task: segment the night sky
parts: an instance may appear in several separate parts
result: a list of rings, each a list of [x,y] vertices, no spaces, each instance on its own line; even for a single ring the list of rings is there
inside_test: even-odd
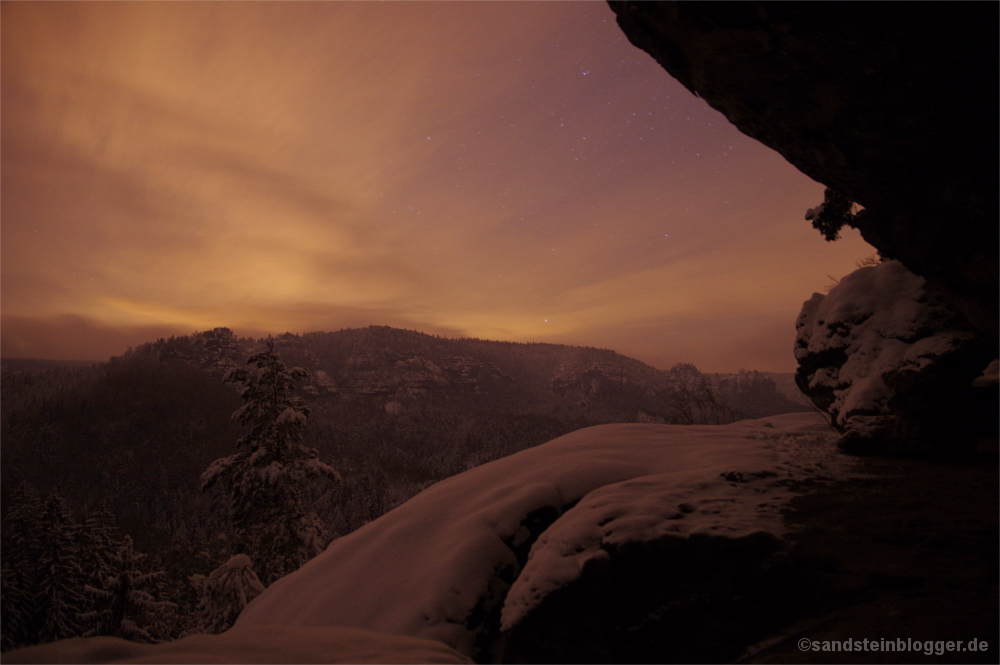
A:
[[[829,244],[802,217],[822,200],[823,187],[735,128],[627,41],[604,2],[406,3],[2,3],[2,356],[101,360],[142,342],[224,325],[248,336],[384,324],[448,336],[609,347],[659,367],[690,361],[704,371],[793,371],[794,320],[803,302],[873,251],[854,231]]]

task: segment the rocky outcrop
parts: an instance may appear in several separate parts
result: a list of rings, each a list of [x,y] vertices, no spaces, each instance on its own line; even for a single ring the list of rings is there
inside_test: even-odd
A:
[[[312,374],[313,382],[304,388],[313,395],[331,393],[346,397],[356,396],[410,398],[421,397],[451,389],[463,392],[476,391],[487,385],[493,386],[513,381],[493,364],[481,362],[471,358],[457,356],[447,357],[441,365],[419,354],[398,353],[388,348],[381,352],[367,352],[354,354],[347,358],[345,366],[334,379],[326,370],[314,370]]]
[[[933,3],[633,2],[611,2],[619,24],[632,43],[649,53],[675,78],[723,114],[741,131],[779,152],[802,172],[865,207],[856,224],[866,241],[928,280],[994,349],[998,338],[998,281],[997,38],[998,5],[994,3]]]
[[[576,362],[566,362],[560,364],[556,369],[550,384],[552,392],[560,396],[575,396],[584,397],[608,391],[608,389],[621,388],[634,382],[628,375],[624,367],[605,362],[600,362],[587,364]]]
[[[388,349],[381,353],[366,353],[354,355],[348,358],[346,370],[340,378],[341,394],[348,395],[383,396],[397,395],[404,396],[424,395],[431,391],[447,386],[449,382],[441,368],[436,364],[420,356],[397,354]]]
[[[805,303],[796,323],[795,355],[799,365],[795,382],[817,407],[830,414],[833,426],[842,433],[841,447],[859,452],[954,450],[972,446],[976,436],[996,427],[996,388],[972,386],[991,359],[991,353],[979,345],[973,332],[944,303],[935,289],[895,260],[863,268],[843,278],[826,296],[817,293]]]
[[[310,375],[312,382],[304,386],[305,391],[313,395],[317,395],[325,393],[338,393],[338,387],[336,381],[324,370],[315,370]]]
[[[510,383],[514,380],[505,374],[492,363],[481,362],[469,357],[458,356],[449,358],[445,364],[445,370],[451,385],[468,390],[479,390],[484,384],[493,385]]]

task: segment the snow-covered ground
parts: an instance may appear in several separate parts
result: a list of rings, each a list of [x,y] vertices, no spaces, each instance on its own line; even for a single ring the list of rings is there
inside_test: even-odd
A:
[[[588,561],[606,557],[605,546],[675,534],[683,536],[700,533],[740,538],[760,530],[779,535],[784,531],[779,510],[792,494],[793,481],[842,476],[850,462],[835,451],[833,434],[817,414],[796,413],[722,426],[688,426],[625,424],[587,428],[471,470],[434,485],[381,518],[336,541],[299,571],[277,581],[246,608],[236,625],[351,626],[385,633],[432,638],[472,655],[482,616],[502,603],[502,627],[511,628],[547,594],[577,578]],[[523,521],[547,506],[557,518],[535,541],[523,569],[513,549],[533,537]]]
[[[353,628],[333,627],[306,628],[291,626],[256,626],[246,629],[233,629],[220,635],[195,635],[172,642],[154,645],[136,643],[110,637],[74,638],[8,652],[3,655],[3,663],[467,663],[472,662],[439,642],[401,636],[391,636]]]
[[[701,534],[738,538],[762,531],[779,536],[786,530],[779,513],[798,481],[846,477],[852,462],[835,450],[836,437],[817,413],[795,413],[721,426],[627,424],[590,427],[476,468],[436,484],[384,516],[338,540],[300,570],[277,581],[247,606],[232,630],[218,636],[200,635],[164,645],[136,645],[109,638],[74,639],[5,654],[7,662],[426,662],[461,662],[461,656],[443,645],[448,644],[467,656],[475,654],[477,633],[495,629],[498,614],[505,630],[515,626],[548,594],[580,577],[587,563],[610,556],[607,550],[624,543]]]

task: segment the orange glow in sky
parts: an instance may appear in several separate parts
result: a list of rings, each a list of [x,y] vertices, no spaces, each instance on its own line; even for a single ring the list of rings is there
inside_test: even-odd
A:
[[[100,360],[157,337],[223,326],[254,336],[381,324],[453,336],[608,347],[659,367],[691,361],[704,371],[793,371],[794,320],[803,301],[873,251],[856,233],[827,244],[802,216],[821,201],[824,188],[730,125],[625,39],[604,2],[34,3],[2,3],[2,355]]]

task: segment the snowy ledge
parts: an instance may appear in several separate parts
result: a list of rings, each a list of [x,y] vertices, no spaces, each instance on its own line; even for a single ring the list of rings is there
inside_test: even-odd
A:
[[[780,511],[801,484],[850,476],[851,461],[835,451],[835,436],[817,414],[797,413],[723,426],[605,425],[579,430],[539,446],[493,462],[438,483],[381,518],[332,543],[327,550],[298,571],[278,581],[248,606],[236,624],[238,630],[257,625],[342,626],[439,640],[468,655],[482,655],[476,639],[499,623],[504,631],[516,626],[549,594],[577,579],[588,564],[609,557],[607,549],[674,536],[684,538],[699,535],[738,539],[762,532],[780,537],[785,531]]]
[[[646,548],[655,568],[637,573],[644,588],[655,584],[642,575],[679,566],[670,556],[688,543],[698,552],[739,558],[762,543],[769,548],[786,532],[780,510],[804,485],[854,476],[853,461],[835,450],[835,436],[818,414],[796,413],[722,426],[606,425],[584,429],[439,482],[379,519],[338,540],[300,570],[277,581],[246,608],[233,629],[221,635],[197,635],[161,645],[140,645],[113,638],[77,638],[5,653],[3,662],[467,662],[468,657],[497,662],[507,647],[528,648],[529,662],[542,653],[530,650],[539,626],[545,635],[554,624],[534,621],[543,605],[591,571],[636,545]],[[548,603],[559,625],[572,624],[565,605]],[[704,627],[714,644],[721,638],[711,620]],[[578,641],[578,634],[556,637],[557,646]],[[528,641],[508,643],[508,638],[521,629]],[[602,660],[589,643],[581,643],[586,655]],[[687,580],[690,572],[681,566],[672,580]],[[682,615],[698,622],[702,620],[681,608]]]

